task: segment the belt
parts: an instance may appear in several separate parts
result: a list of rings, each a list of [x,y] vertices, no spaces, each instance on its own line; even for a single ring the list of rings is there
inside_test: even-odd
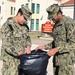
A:
[[[12,54],[5,50],[6,53],[11,56],[17,59],[19,59],[19,56],[16,56]]]
[[[55,54],[58,55],[69,54],[69,52],[65,52],[61,53],[60,54],[59,52]]]

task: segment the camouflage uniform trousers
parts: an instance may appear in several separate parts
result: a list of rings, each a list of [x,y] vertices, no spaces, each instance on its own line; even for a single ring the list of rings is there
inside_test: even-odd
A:
[[[14,58],[11,58],[6,61],[3,61],[2,74],[3,75],[18,75],[18,70],[19,60]]]
[[[74,65],[72,64],[67,64],[59,66],[55,66],[53,67],[54,73],[54,75],[73,75],[74,71]]]

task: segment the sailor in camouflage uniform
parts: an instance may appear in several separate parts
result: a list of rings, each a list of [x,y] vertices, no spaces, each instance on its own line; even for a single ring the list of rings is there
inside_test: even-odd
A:
[[[74,57],[75,49],[75,21],[69,17],[67,17],[63,15],[62,16],[62,12],[59,6],[57,5],[59,4],[54,4],[50,6],[49,6],[46,10],[48,14],[48,18],[49,20],[53,20],[53,21],[55,24],[53,29],[53,33],[52,35],[54,40],[50,43],[48,43],[48,44],[44,46],[40,46],[35,49],[41,48],[39,49],[45,49],[50,50],[46,53],[50,56],[54,56],[53,59],[54,74],[55,75],[73,75],[74,67],[75,57],[74,59],[75,55]]]
[[[2,27],[2,31],[1,29],[2,35],[2,40],[1,55],[1,59],[3,62],[2,75],[18,75],[18,69],[19,61],[18,56],[22,54],[27,53],[27,54],[31,53],[31,48],[30,50],[31,45],[31,41],[29,33],[26,25],[25,24],[26,20],[29,19],[30,21],[30,16],[32,15],[32,11],[30,11],[27,7],[23,6],[18,10],[18,11],[17,15],[15,17],[11,18],[10,18],[6,21]]]

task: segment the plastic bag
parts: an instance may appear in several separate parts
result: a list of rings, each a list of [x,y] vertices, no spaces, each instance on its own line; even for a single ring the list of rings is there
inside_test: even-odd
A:
[[[20,56],[20,60],[19,71],[19,75],[46,75],[46,71],[48,62],[49,57],[50,58],[46,53],[45,51],[39,50],[35,51],[37,50],[34,50],[30,53],[32,54],[24,54]]]

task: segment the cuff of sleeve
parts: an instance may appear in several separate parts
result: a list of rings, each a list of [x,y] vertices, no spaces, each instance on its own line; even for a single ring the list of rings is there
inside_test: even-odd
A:
[[[60,53],[69,52],[69,49],[66,49],[62,47],[57,47],[57,48],[59,52]]]
[[[44,45],[45,49],[46,50],[51,49],[51,47],[47,45]]]

